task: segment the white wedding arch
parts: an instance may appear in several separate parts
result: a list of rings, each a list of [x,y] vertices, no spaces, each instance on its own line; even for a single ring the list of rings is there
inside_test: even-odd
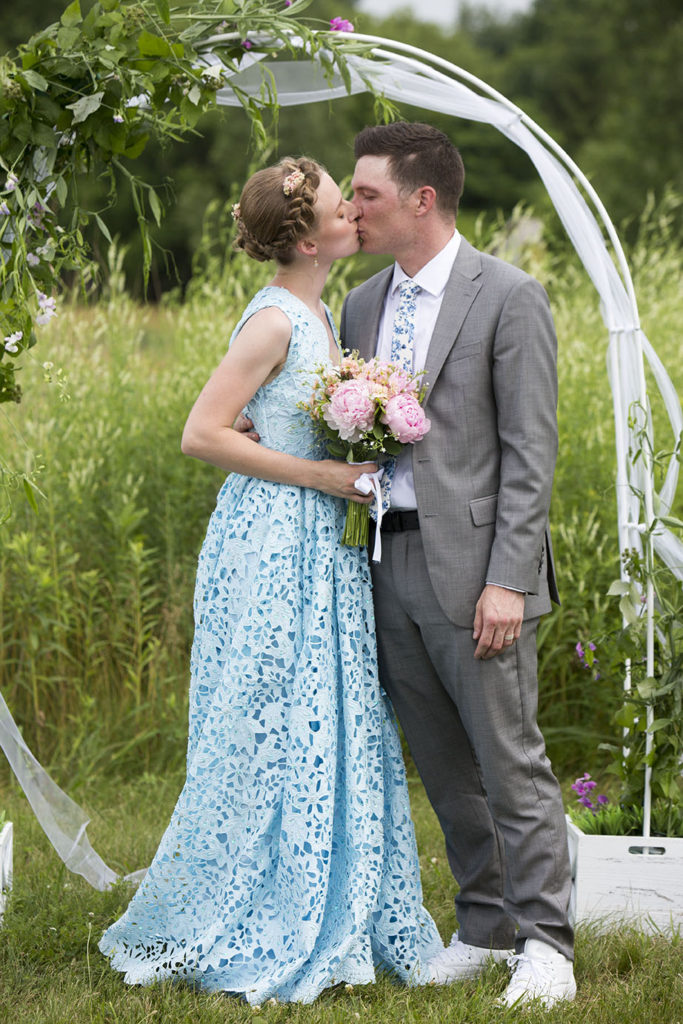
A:
[[[257,101],[276,97],[280,106],[304,105],[373,90],[391,101],[493,126],[527,154],[535,166],[562,223],[597,292],[608,336],[607,365],[613,399],[616,445],[617,530],[620,550],[635,549],[641,553],[656,554],[679,580],[683,582],[683,543],[661,520],[672,508],[678,481],[678,460],[671,456],[662,487],[656,492],[653,465],[647,451],[654,452],[645,373],[647,362],[669,418],[675,447],[683,429],[683,413],[673,382],[641,328],[633,284],[623,249],[611,220],[590,182],[560,146],[516,105],[471,73],[441,58],[400,41],[351,32],[348,37],[371,47],[365,56],[348,56],[350,82],[325,67],[321,55],[308,52],[305,42],[289,37],[288,46],[300,49],[302,60],[278,61],[261,52],[245,53],[238,72],[222,69],[229,83],[216,94],[219,105],[242,106],[235,90]],[[101,890],[110,886],[118,877],[92,848],[86,833],[88,817],[49,777],[24,742],[0,694],[0,743],[44,830],[67,867]],[[642,603],[623,567],[622,576],[634,598],[625,595],[627,615],[647,617],[647,675],[654,676],[654,591],[649,581]],[[650,836],[651,769],[645,769],[643,836]],[[207,64],[221,63],[212,48],[237,36],[215,35],[208,37],[202,47]],[[258,40],[276,55],[285,46],[281,39],[264,37]],[[634,461],[629,453],[642,449],[644,457]]]

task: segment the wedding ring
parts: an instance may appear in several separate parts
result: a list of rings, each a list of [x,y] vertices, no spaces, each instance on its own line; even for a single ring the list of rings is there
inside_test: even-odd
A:
[[[505,635],[504,638],[505,641],[512,641],[515,639],[514,634],[510,635]]]

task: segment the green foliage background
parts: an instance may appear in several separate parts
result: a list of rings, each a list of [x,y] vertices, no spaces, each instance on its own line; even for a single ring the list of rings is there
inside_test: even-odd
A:
[[[197,555],[222,477],[221,472],[180,454],[181,429],[194,398],[225,350],[231,330],[248,298],[268,277],[271,269],[230,252],[231,224],[218,206],[207,224],[184,303],[173,295],[157,306],[139,307],[124,293],[120,254],[112,249],[103,299],[90,309],[67,305],[46,329],[51,367],[29,351],[24,372],[33,400],[13,408],[2,434],[8,457],[15,464],[37,451],[45,467],[41,482],[46,495],[37,517],[21,496],[0,535],[0,687],[37,756],[73,783],[102,772],[130,775],[182,765],[185,750],[189,649],[192,632],[192,595]],[[597,744],[620,735],[610,719],[620,704],[622,678],[601,638],[620,621],[617,601],[605,595],[619,568],[615,523],[613,428],[605,366],[606,338],[592,286],[575,258],[555,255],[542,240],[524,249],[520,262],[544,283],[550,294],[560,342],[560,447],[551,518],[563,604],[540,624],[541,717],[552,756],[560,773],[598,772]],[[680,295],[675,277],[680,255],[671,235],[675,203],[650,210],[631,253],[644,327],[680,390],[683,386],[679,352]],[[353,259],[336,265],[325,295],[336,314],[357,267]],[[601,679],[581,667],[573,647],[592,638],[597,642]],[[482,223],[472,241],[488,248],[500,247],[503,233]],[[664,411],[654,406],[659,445],[668,445]]]

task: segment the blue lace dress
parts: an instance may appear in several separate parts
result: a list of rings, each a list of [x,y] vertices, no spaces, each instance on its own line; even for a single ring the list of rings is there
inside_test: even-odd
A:
[[[346,503],[318,491],[231,474],[220,491],[199,560],[195,599],[195,635],[192,654],[187,779],[148,873],[123,916],[106,931],[99,946],[129,983],[145,984],[168,978],[183,979],[207,989],[240,993],[253,1005],[269,999],[310,1002],[329,985],[373,982],[376,967],[391,971],[410,984],[421,980],[423,962],[443,948],[434,923],[423,906],[419,867],[400,745],[391,711],[378,684],[370,581],[365,550],[340,546]],[[324,458],[307,417],[296,404],[311,393],[311,367],[329,360],[327,331],[306,306],[286,291],[270,286],[253,297],[234,333],[259,309],[277,305],[291,320],[292,334],[287,361],[276,379],[261,387],[247,408],[265,446],[300,456]]]

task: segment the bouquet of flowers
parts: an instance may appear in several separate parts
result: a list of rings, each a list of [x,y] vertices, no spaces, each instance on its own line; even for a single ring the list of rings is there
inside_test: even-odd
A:
[[[421,440],[430,429],[430,423],[421,407],[427,388],[419,382],[422,374],[412,374],[397,365],[374,358],[366,362],[354,351],[343,358],[339,366],[321,366],[317,368],[313,392],[310,399],[299,406],[310,414],[331,455],[345,459],[351,464],[374,461],[382,455],[397,456],[404,445]],[[369,505],[349,501],[342,543],[350,546],[367,545],[369,532]]]

